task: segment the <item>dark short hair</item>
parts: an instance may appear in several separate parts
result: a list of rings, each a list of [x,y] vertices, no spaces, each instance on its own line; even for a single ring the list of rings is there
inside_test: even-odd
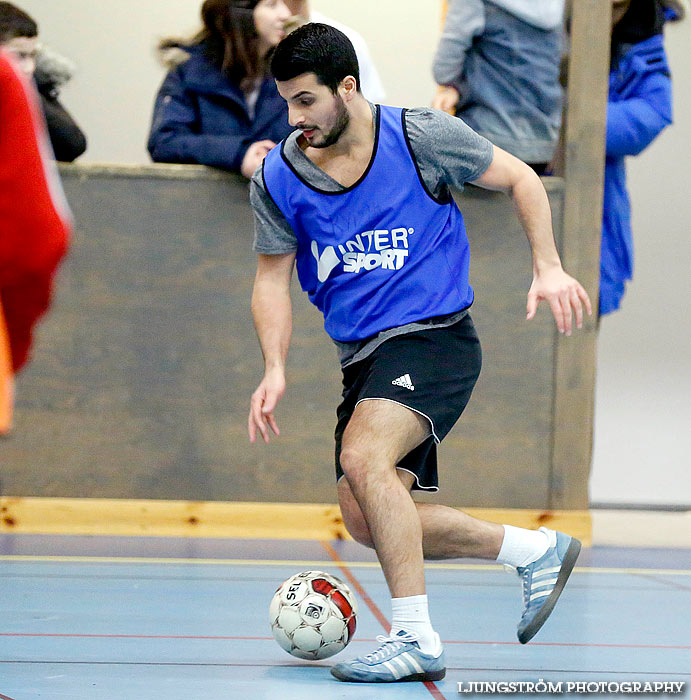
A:
[[[275,49],[271,61],[271,72],[277,81],[286,81],[307,73],[314,73],[319,83],[325,85],[335,94],[342,80],[348,76],[354,76],[360,91],[360,78],[358,61],[353,45],[346,35],[334,27],[319,23],[309,23],[294,31],[281,41]]]
[[[4,43],[15,38],[32,38],[38,36],[38,25],[31,17],[19,8],[8,2],[0,2],[0,43]]]

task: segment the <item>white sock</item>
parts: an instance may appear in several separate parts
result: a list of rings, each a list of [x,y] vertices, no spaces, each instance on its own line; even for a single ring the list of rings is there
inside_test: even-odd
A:
[[[440,638],[433,628],[429,618],[427,594],[398,598],[392,598],[392,625],[389,637],[394,637],[401,631],[412,633],[417,636],[420,649],[423,653],[438,656],[442,650]]]
[[[550,541],[547,533],[541,530],[529,530],[508,525],[503,525],[505,532],[502,545],[496,561],[515,567],[524,567],[540,558],[550,546]]]

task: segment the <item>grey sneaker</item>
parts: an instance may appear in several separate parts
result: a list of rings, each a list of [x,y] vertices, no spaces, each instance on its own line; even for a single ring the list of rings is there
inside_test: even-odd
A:
[[[550,541],[548,550],[542,557],[525,567],[518,567],[517,571],[523,582],[523,596],[525,608],[518,626],[518,639],[523,645],[531,640],[544,624],[551,613],[572,571],[581,549],[580,541],[563,533],[542,527],[538,529],[547,535]]]
[[[400,633],[393,638],[378,635],[377,640],[381,645],[376,651],[349,662],[343,662],[332,667],[331,674],[340,681],[368,683],[416,681],[435,681],[443,679],[446,672],[444,651],[437,657],[423,653],[419,648],[416,636],[412,634]]]

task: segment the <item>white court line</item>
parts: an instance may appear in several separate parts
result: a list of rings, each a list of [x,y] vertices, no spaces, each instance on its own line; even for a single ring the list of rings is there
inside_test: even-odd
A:
[[[13,562],[74,563],[113,564],[178,565],[231,566],[303,566],[318,570],[322,567],[334,565],[332,560],[269,560],[247,559],[216,559],[128,557],[65,556],[0,555],[0,561]],[[677,569],[616,568],[594,567],[575,567],[573,572],[580,573],[627,575],[645,574],[691,576],[691,570]],[[491,571],[504,573],[503,566],[495,564],[461,564],[425,563],[425,569],[432,570]],[[343,565],[354,568],[380,568],[379,562],[339,562]]]

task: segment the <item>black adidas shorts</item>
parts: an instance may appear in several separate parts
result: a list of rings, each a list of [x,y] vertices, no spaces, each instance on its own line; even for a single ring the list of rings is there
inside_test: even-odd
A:
[[[411,332],[387,340],[366,358],[343,369],[343,400],[337,410],[337,425],[335,433],[337,480],[343,476],[340,461],[342,438],[349,420],[359,402],[369,399],[384,399],[400,403],[430,420],[432,435],[402,459],[396,467],[415,474],[414,490],[438,491],[438,484],[436,444],[445,437],[459,418],[468,402],[481,369],[481,348],[471,317],[467,315],[452,326]]]

